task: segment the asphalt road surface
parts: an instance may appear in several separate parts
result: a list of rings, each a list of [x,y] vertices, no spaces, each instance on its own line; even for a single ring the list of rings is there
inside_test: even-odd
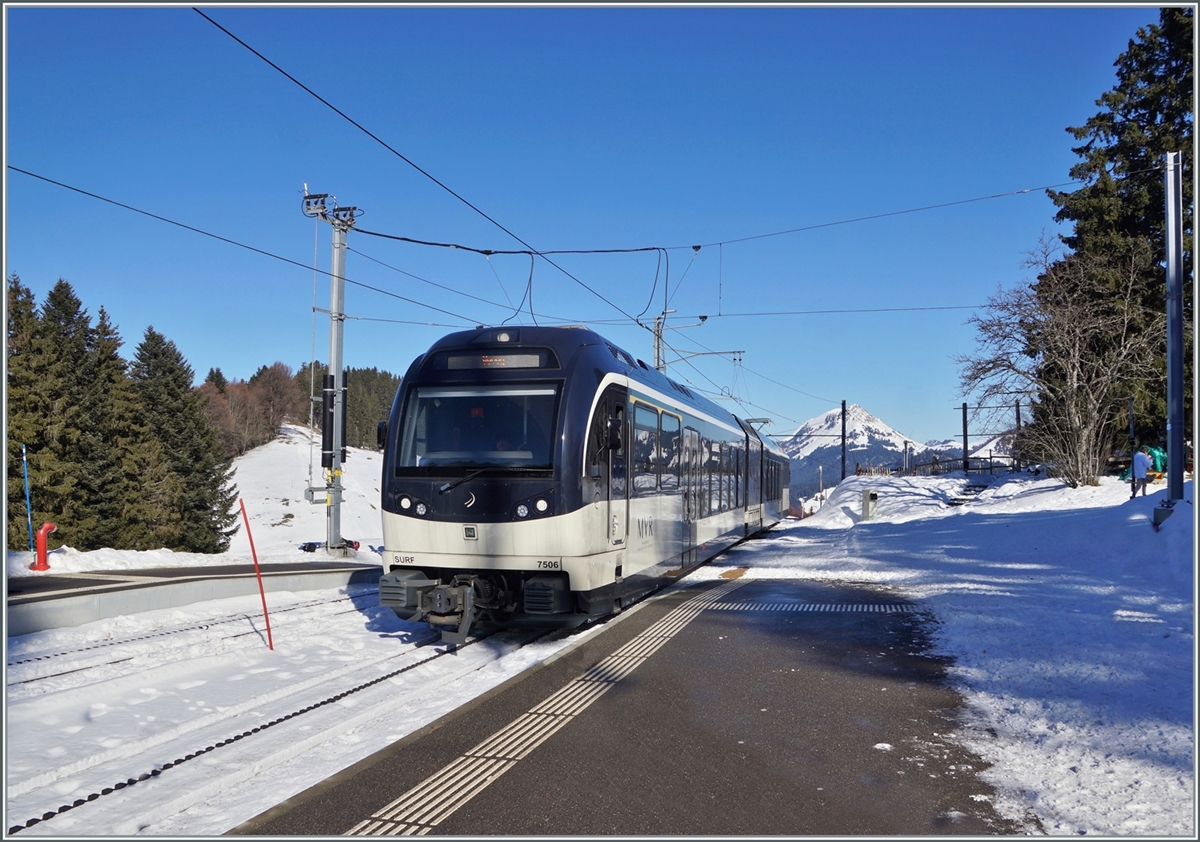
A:
[[[926,654],[929,616],[886,590],[775,580],[732,580],[689,588],[644,603],[572,649],[233,831],[258,835],[312,835],[424,833],[442,835],[949,835],[1021,833],[1022,829],[998,817],[991,806],[992,789],[976,777],[985,763],[948,741],[962,700],[944,684],[944,663]]]

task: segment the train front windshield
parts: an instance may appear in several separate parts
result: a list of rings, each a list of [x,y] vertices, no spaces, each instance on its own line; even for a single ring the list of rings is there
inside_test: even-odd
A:
[[[552,469],[554,433],[559,391],[557,384],[466,387],[459,386],[417,387],[406,409],[397,468],[436,472],[438,468],[470,469],[495,468]]]

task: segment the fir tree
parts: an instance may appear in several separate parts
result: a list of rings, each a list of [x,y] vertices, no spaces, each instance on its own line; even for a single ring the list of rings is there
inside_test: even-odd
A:
[[[7,338],[6,361],[7,431],[7,545],[10,550],[26,550],[29,546],[29,524],[26,506],[22,445],[35,450],[39,447],[41,425],[36,419],[34,406],[37,371],[33,351],[34,337],[39,321],[35,298],[31,290],[22,284],[18,275],[14,272],[9,275],[7,286]],[[35,509],[35,528],[41,525],[40,516]]]
[[[1183,266],[1190,271],[1193,246],[1193,9],[1185,7],[1161,8],[1159,24],[1141,28],[1115,63],[1118,84],[1095,102],[1103,109],[1081,126],[1067,129],[1082,144],[1072,150],[1082,159],[1069,172],[1084,185],[1073,192],[1048,191],[1059,209],[1055,220],[1073,225],[1072,233],[1061,238],[1069,248],[1092,259],[1113,262],[1147,247],[1152,255],[1137,282],[1137,298],[1147,313],[1157,314],[1163,310],[1165,246],[1163,157],[1168,152],[1181,152],[1184,219]],[[1165,431],[1165,336],[1156,377],[1131,379],[1123,393],[1134,394],[1139,438],[1152,441]],[[1189,271],[1184,281],[1186,417],[1191,419],[1192,385],[1192,277]],[[1119,295],[1121,286],[1115,276],[1101,295]],[[1142,319],[1133,329],[1146,330],[1148,322]],[[1125,411],[1123,405],[1114,407],[1114,412]]]
[[[294,377],[297,387],[306,400],[303,412],[304,422],[318,431],[321,427],[321,416],[320,407],[322,392],[322,378],[325,372],[326,366],[317,360],[301,364]]]
[[[179,542],[173,549],[211,553],[224,551],[237,528],[233,506],[237,498],[236,488],[231,485],[233,470],[221,451],[216,433],[206,419],[198,391],[192,390],[193,370],[173,343],[149,326],[137,349],[131,369],[131,376],[145,414],[145,421],[161,445],[170,469],[182,482],[179,510]]]
[[[354,448],[377,448],[377,430],[379,422],[387,419],[401,379],[386,371],[371,369],[348,369],[347,416],[347,443]]]
[[[81,536],[74,544],[79,549],[117,548],[147,550],[178,545],[181,539],[182,480],[171,471],[160,443],[145,422],[145,414],[128,376],[126,362],[118,353],[123,342],[101,307],[91,345],[87,371],[87,423],[80,440],[80,460],[84,468],[81,489],[88,504]]]
[[[79,452],[82,431],[86,424],[84,400],[88,351],[93,332],[90,318],[68,282],[60,279],[48,293],[29,337],[27,360],[17,378],[25,381],[16,394],[10,396],[10,413],[20,418],[16,430],[27,445],[34,525],[47,521],[55,523],[59,530],[51,534],[48,544],[53,548],[66,543],[77,544],[87,526],[87,502],[81,487],[84,471]]]
[[[219,393],[224,394],[226,388],[229,383],[219,368],[210,368],[204,383],[211,383]]]

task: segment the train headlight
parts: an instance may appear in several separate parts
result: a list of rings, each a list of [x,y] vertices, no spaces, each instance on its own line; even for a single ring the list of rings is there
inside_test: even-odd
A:
[[[412,499],[407,496],[402,496],[399,501],[400,508],[407,511],[412,507],[413,503]]]
[[[415,511],[418,516],[423,517],[427,515],[429,510],[427,504],[423,502],[418,502],[415,506]]]
[[[546,513],[549,508],[549,503],[545,498],[540,498],[535,501],[534,506],[538,513],[542,514]]]
[[[530,512],[528,506],[524,503],[520,503],[516,508],[516,513],[519,518],[523,519],[528,517]]]

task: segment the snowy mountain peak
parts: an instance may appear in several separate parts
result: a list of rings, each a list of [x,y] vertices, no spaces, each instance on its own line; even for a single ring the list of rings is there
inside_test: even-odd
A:
[[[879,448],[902,453],[907,441],[910,451],[924,451],[924,446],[901,434],[857,404],[849,404],[846,411],[846,434],[847,448],[857,450],[871,450]],[[821,415],[813,418],[803,424],[781,445],[792,459],[802,459],[817,450],[835,444],[840,450],[842,431],[841,408],[835,408]]]

